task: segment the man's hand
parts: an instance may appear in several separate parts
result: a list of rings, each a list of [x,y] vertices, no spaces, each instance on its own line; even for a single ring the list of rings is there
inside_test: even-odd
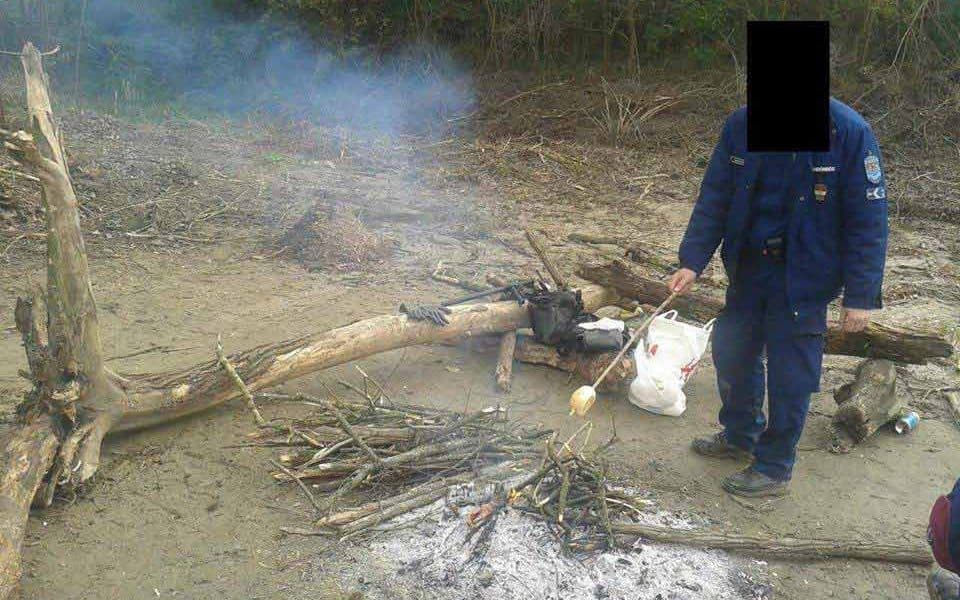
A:
[[[859,332],[866,328],[870,321],[871,310],[849,308],[843,307],[841,315],[841,329],[845,332]]]
[[[684,293],[690,289],[697,278],[697,274],[693,270],[686,268],[681,268],[672,275],[668,283],[668,291],[673,292]]]

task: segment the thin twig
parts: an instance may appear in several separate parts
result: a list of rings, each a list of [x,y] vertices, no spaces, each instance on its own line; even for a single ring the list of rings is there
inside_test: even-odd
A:
[[[266,422],[257,407],[253,397],[245,384],[225,355],[222,345],[221,336],[218,334],[217,345],[217,355],[220,366],[225,370],[232,381],[241,392],[249,408],[253,414],[256,424],[261,427],[265,426]]]
[[[282,471],[298,484],[318,513],[321,512],[321,508],[318,502],[312,493],[303,481],[298,478],[292,471],[278,462],[271,459],[270,463],[274,466]]]
[[[382,464],[382,458],[372,449],[371,449],[352,427],[349,422],[339,410],[333,401],[327,401],[328,408],[333,414],[342,428],[354,441],[362,450],[368,454],[375,463]],[[321,381],[321,385],[328,391],[335,400],[336,396],[325,382]]]

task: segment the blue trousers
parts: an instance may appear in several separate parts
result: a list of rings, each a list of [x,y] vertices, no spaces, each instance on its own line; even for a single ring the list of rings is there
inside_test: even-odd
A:
[[[803,429],[812,393],[819,390],[825,334],[816,323],[826,324],[826,305],[819,314],[807,315],[799,324],[786,299],[785,266],[766,258],[760,257],[741,264],[736,279],[728,289],[726,306],[714,326],[712,347],[722,405],[719,418],[730,443],[753,453],[755,470],[779,480],[790,480],[796,457],[796,447]],[[768,399],[768,415],[764,416],[763,405],[765,391]]]

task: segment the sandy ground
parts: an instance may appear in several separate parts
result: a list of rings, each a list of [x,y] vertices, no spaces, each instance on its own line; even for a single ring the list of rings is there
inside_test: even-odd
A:
[[[176,156],[198,175],[193,196],[216,206],[251,188],[268,208],[206,221],[201,234],[219,240],[204,246],[162,237],[151,242],[90,236],[90,256],[108,356],[125,355],[158,346],[165,348],[111,362],[120,372],[148,372],[189,365],[212,357],[218,332],[228,352],[347,323],[364,316],[395,311],[400,301],[452,298],[465,292],[428,278],[438,259],[456,276],[478,278],[488,270],[517,276],[537,265],[533,258],[511,249],[522,245],[518,221],[547,229],[552,250],[571,271],[576,260],[621,252],[612,246],[589,246],[564,241],[570,231],[592,231],[648,240],[669,259],[688,216],[699,175],[695,170],[662,179],[654,189],[615,185],[592,197],[572,192],[568,203],[554,190],[532,199],[524,181],[488,173],[453,178],[450,154],[431,164],[346,156],[322,148],[307,158],[247,145],[224,160],[206,145],[161,127],[124,133],[118,124],[117,140],[164,140],[163,153]],[[339,598],[354,590],[374,599],[377,570],[339,568],[356,552],[325,540],[281,535],[280,526],[307,524],[310,508],[294,488],[277,485],[269,475],[270,450],[236,447],[254,427],[241,403],[149,431],[108,439],[99,477],[78,497],[34,514],[26,532],[23,598]],[[923,391],[956,383],[956,373],[947,363],[903,369],[903,391],[924,419],[916,432],[902,438],[885,431],[845,456],[826,451],[832,389],[849,379],[854,360],[829,356],[822,392],[814,398],[791,496],[761,511],[734,500],[720,490],[719,480],[738,466],[699,458],[688,449],[691,437],[715,431],[719,402],[709,359],[688,386],[688,411],[678,419],[641,413],[621,397],[603,397],[592,413],[598,439],[606,439],[614,422],[620,439],[611,456],[617,473],[665,509],[695,516],[732,531],[779,536],[841,536],[881,541],[922,540],[930,504],[960,473],[960,434],[940,396]],[[498,394],[492,383],[493,354],[461,348],[425,347],[395,351],[362,361],[362,367],[395,396],[408,401],[467,409],[509,403],[515,415],[570,433],[577,425],[567,415],[567,397],[578,382],[547,368],[517,365],[512,393]],[[358,206],[371,228],[396,241],[398,249],[386,263],[355,272],[312,270],[263,249],[271,227],[288,222],[318,197]],[[923,569],[852,561],[771,562],[762,573],[775,598],[925,598]],[[42,247],[27,239],[1,263],[0,312],[0,386],[10,407],[23,386],[15,373],[26,364],[12,322],[13,301],[28,280],[42,281]],[[951,285],[924,275],[958,258],[955,224],[896,222],[890,264],[906,260],[917,287]],[[881,319],[947,330],[957,323],[960,311],[952,297],[941,290],[893,303]],[[287,389],[322,393],[321,380],[357,378],[348,365],[287,384]],[[77,152],[76,166],[93,165],[110,151],[106,149]],[[218,181],[235,180],[235,188],[208,186],[210,165],[217,164]],[[635,173],[657,173],[669,167],[640,161]],[[125,197],[124,204],[162,192],[149,188]],[[679,588],[661,598],[681,598],[688,588]],[[271,417],[288,408],[265,406]],[[130,152],[149,152],[150,141]]]

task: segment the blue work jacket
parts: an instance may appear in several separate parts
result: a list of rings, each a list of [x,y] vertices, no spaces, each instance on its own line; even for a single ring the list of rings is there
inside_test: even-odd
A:
[[[861,116],[848,106],[830,98],[831,144],[829,152],[800,152],[791,158],[800,163],[783,174],[791,179],[785,187],[791,195],[786,240],[786,274],[787,298],[796,321],[810,323],[811,329],[822,329],[826,326],[813,316],[822,313],[824,306],[843,292],[843,305],[850,308],[875,309],[882,307],[881,292],[888,234],[886,185],[878,144],[870,127]],[[746,148],[746,110],[744,106],[728,117],[710,161],[679,252],[680,263],[700,275],[722,241],[721,257],[730,282],[735,282],[740,256],[747,242],[752,205],[759,169],[765,153],[749,153]]]

